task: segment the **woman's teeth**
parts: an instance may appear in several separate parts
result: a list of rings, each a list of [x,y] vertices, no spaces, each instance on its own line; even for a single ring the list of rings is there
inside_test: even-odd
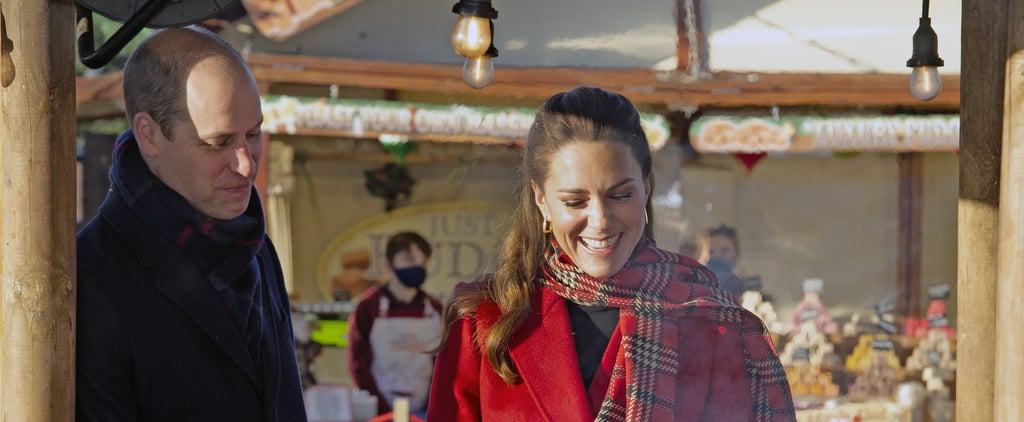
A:
[[[584,238],[580,238],[581,240],[588,248],[597,250],[598,249],[604,249],[608,248],[612,245],[615,238],[608,238],[601,240],[596,240]]]

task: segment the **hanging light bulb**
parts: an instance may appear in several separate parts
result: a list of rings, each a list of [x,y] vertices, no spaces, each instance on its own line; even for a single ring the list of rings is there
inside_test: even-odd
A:
[[[910,83],[910,90],[913,96],[918,99],[923,101],[927,101],[935,98],[941,90],[942,84],[939,72],[937,66],[923,66],[919,67],[914,67],[911,74]]]
[[[477,89],[481,89],[489,85],[493,80],[494,74],[493,57],[497,57],[497,49],[492,46],[484,54],[478,57],[468,57],[463,67],[463,80],[471,87]]]
[[[913,68],[910,80],[910,89],[913,96],[919,100],[926,101],[933,99],[939,94],[942,86],[938,68],[944,65],[944,61],[937,54],[937,36],[931,25],[931,21],[928,16],[929,0],[923,0],[923,7],[922,16],[919,21],[919,26],[913,37],[913,56],[907,61],[907,66]]]
[[[460,15],[456,22],[452,32],[451,39],[453,48],[457,54],[466,57],[478,57],[484,54],[491,43],[492,39],[490,28],[490,21],[485,18],[473,16]]]
[[[452,7],[452,12],[460,15],[452,30],[451,40],[453,48],[457,54],[466,57],[478,57],[484,54],[492,42],[492,35],[493,27],[491,20],[497,18],[498,13],[491,5],[490,0],[461,0]]]

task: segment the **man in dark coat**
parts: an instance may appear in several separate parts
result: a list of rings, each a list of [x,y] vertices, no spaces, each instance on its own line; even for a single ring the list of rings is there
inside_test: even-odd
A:
[[[124,78],[125,105],[131,127],[116,143],[113,157],[110,190],[97,215],[78,235],[78,274],[76,412],[78,421],[306,421],[295,355],[287,295],[279,261],[265,231],[262,207],[254,185],[262,144],[262,115],[258,87],[240,55],[214,34],[195,27],[158,31],[139,46],[126,63]]]

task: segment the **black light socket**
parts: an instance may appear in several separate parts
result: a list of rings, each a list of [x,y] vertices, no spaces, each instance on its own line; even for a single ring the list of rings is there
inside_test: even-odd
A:
[[[944,65],[944,61],[939,56],[937,50],[937,36],[931,25],[931,19],[923,16],[920,20],[919,26],[913,36],[913,51],[912,56],[907,62],[907,67],[921,67],[932,66],[939,67]]]
[[[490,0],[479,1],[481,0],[459,0],[452,8],[452,13],[469,16],[473,16],[490,19],[497,19],[498,15],[497,10],[492,7]]]

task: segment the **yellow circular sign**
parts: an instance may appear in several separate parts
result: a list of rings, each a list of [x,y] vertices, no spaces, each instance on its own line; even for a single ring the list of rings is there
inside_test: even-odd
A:
[[[447,297],[457,282],[469,280],[493,270],[496,254],[505,236],[502,229],[510,209],[506,206],[476,201],[463,201],[406,207],[362,221],[338,235],[321,255],[317,272],[317,281],[325,300],[357,297],[364,290],[385,278],[385,247],[388,237],[402,231],[416,231],[432,245],[433,253],[427,265],[428,279],[423,289],[441,298]]]

